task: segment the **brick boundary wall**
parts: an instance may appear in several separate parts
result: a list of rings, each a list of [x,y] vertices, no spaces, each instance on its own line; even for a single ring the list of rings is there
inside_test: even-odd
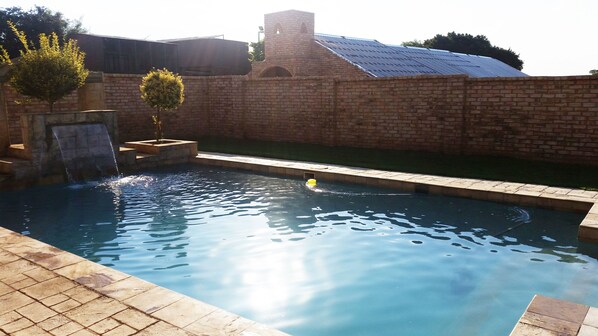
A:
[[[426,76],[385,78],[343,79],[327,77],[270,78],[249,80],[244,76],[219,77],[183,77],[186,99],[178,111],[164,113],[165,137],[196,139],[202,136],[214,136],[279,141],[299,142],[337,146],[428,151],[435,152],[507,156],[550,161],[598,165],[598,76],[496,78],[470,78],[463,76]],[[140,100],[139,86],[141,75],[104,74],[105,108],[117,110],[121,141],[152,139],[151,109]],[[5,87],[11,142],[16,144],[20,138],[19,128],[19,114],[43,110],[43,104],[16,105],[10,102],[17,96]],[[57,110],[73,110],[77,105],[75,94],[58,103]]]

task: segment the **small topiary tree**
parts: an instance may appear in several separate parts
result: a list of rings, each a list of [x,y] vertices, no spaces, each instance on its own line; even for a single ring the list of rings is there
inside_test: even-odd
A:
[[[24,32],[18,30],[12,22],[7,22],[23,46],[18,60],[13,63],[5,49],[0,46],[0,62],[10,65],[8,76],[9,84],[20,94],[48,102],[51,113],[54,103],[73,91],[84,85],[89,72],[84,68],[84,60],[85,54],[79,50],[75,40],[69,39],[61,45],[55,32],[48,36],[43,33],[39,35],[39,48],[35,49],[34,43],[28,41]]]
[[[156,114],[151,117],[155,126],[155,130],[156,142],[160,143],[163,136],[161,117],[161,111],[174,109],[180,106],[184,100],[184,85],[180,76],[165,69],[152,69],[147,75],[143,77],[140,87],[141,95],[142,100],[151,107],[156,109]]]

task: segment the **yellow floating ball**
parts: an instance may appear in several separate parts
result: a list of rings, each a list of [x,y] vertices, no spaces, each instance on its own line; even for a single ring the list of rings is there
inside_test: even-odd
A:
[[[308,179],[307,184],[307,185],[311,187],[315,187],[317,184],[316,179]]]

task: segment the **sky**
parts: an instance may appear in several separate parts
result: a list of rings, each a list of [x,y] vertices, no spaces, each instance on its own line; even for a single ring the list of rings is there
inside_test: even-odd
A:
[[[249,42],[258,41],[258,27],[264,23],[264,14],[291,9],[315,13],[315,32],[320,33],[374,39],[386,44],[400,44],[405,41],[429,39],[438,34],[453,32],[487,36],[491,44],[516,51],[524,62],[523,72],[533,76],[587,75],[591,69],[598,69],[598,0],[376,0],[361,1],[311,0],[298,1],[278,0],[225,0],[213,1],[191,0],[143,0],[104,0],[100,1],[70,0],[0,0],[0,7],[17,6],[27,10],[37,5],[61,12],[68,18],[80,20],[89,33],[103,35],[152,40],[220,35],[227,39]]]

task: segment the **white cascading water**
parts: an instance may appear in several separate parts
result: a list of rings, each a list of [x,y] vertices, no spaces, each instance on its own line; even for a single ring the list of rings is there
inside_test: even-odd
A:
[[[70,182],[85,180],[105,176],[118,175],[119,173],[114,151],[109,134],[105,125],[101,123],[95,123],[91,124],[78,124],[58,125],[52,126],[52,132],[54,137],[58,143],[65,169],[66,174]]]

